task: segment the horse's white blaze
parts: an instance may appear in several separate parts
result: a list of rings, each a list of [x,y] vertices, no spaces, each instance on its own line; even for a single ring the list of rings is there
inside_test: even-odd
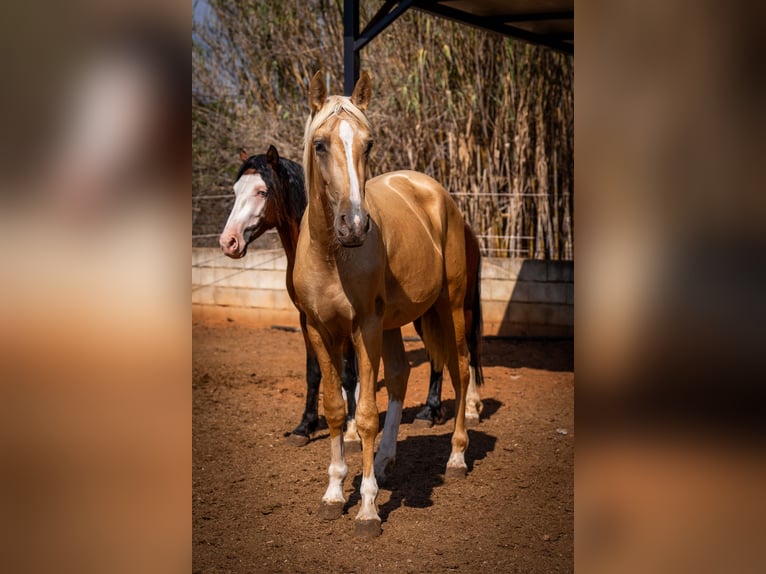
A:
[[[363,476],[360,491],[362,499],[361,503],[361,507],[356,516],[356,520],[380,520],[375,503],[375,501],[378,491],[378,486],[374,474],[369,476]]]
[[[322,499],[326,502],[345,502],[342,489],[342,483],[347,474],[347,466],[344,457],[342,435],[331,438],[331,461],[328,469],[329,481],[327,489]]]
[[[375,459],[375,474],[381,477],[385,476],[386,466],[395,459],[396,453],[396,443],[402,412],[402,401],[389,400],[382,436]]]
[[[350,184],[350,199],[353,206],[357,208],[361,206],[361,197],[358,179],[353,159],[353,148],[354,132],[350,125],[346,120],[342,120],[339,125],[339,134],[345,150],[347,164],[347,168]],[[358,214],[354,219],[354,224],[359,225],[360,222]]]
[[[245,227],[255,224],[262,214],[266,204],[265,197],[257,195],[260,191],[267,191],[267,187],[260,174],[245,174],[234,184],[235,202],[228,219],[225,229],[228,232],[232,226],[237,226],[237,231],[242,232]]]

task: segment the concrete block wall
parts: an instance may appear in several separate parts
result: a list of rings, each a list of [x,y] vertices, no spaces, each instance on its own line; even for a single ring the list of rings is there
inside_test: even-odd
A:
[[[530,337],[572,337],[574,330],[574,262],[495,258],[484,258],[482,265],[482,308],[484,320],[484,335],[492,335]]]
[[[482,305],[485,335],[529,337],[572,337],[574,324],[574,282],[572,262],[526,260],[495,258],[484,258],[482,269]],[[244,258],[235,261],[225,257],[218,248],[192,248],[192,303],[195,316],[215,318],[236,318],[262,324],[298,325],[298,315],[285,289],[286,258],[281,248],[265,250],[250,250]]]

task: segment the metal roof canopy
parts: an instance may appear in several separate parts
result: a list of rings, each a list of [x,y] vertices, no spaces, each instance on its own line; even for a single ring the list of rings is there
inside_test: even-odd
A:
[[[344,95],[350,95],[359,76],[359,51],[409,8],[414,8],[476,27],[544,46],[569,54],[574,54],[574,0],[385,0],[381,7],[360,33],[359,28],[359,0],[344,0],[343,24],[344,28]]]

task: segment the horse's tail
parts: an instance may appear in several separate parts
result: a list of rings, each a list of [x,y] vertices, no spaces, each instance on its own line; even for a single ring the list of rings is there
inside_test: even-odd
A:
[[[465,229],[466,256],[467,262],[467,286],[466,299],[464,307],[466,318],[470,315],[470,321],[466,321],[466,338],[470,355],[470,365],[475,368],[476,386],[481,386],[483,382],[482,360],[482,344],[483,318],[481,302],[481,268],[482,258],[477,238],[467,223]]]

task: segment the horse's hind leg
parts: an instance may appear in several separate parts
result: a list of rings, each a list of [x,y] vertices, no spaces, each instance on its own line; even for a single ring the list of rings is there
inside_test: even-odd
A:
[[[436,368],[433,361],[430,361],[431,371],[428,393],[426,403],[422,410],[416,415],[414,423],[417,425],[430,427],[436,424],[444,424],[446,417],[445,410],[441,402],[441,398],[443,379],[443,371]],[[418,335],[423,339],[422,322],[420,317],[413,324]]]
[[[345,449],[349,452],[357,452],[361,450],[361,439],[358,433],[355,417],[356,413],[356,405],[358,398],[358,387],[356,357],[353,346],[348,340],[344,346],[343,354],[342,383],[342,387],[346,398],[347,408],[346,429],[344,433],[344,441]]]
[[[446,417],[445,410],[441,402],[441,397],[443,381],[443,371],[436,368],[433,362],[431,362],[431,371],[428,394],[426,404],[420,412],[415,416],[415,423],[420,425],[429,427],[435,424],[444,424]]]
[[[469,365],[469,382],[467,390],[466,403],[466,417],[465,422],[467,427],[472,427],[478,425],[480,421],[480,414],[483,409],[483,404],[477,389],[477,368],[473,365]]]
[[[445,478],[464,477],[467,470],[464,454],[468,444],[468,436],[465,423],[466,399],[469,375],[469,366],[468,347],[466,342],[462,304],[463,297],[460,291],[460,283],[448,285],[449,293],[443,292],[432,309],[427,315],[428,332],[425,333],[436,357],[444,357],[448,368],[455,393],[455,424],[452,439],[452,449],[447,465]]]
[[[464,454],[468,444],[468,438],[465,421],[466,403],[469,375],[469,366],[468,349],[464,335],[462,309],[454,309],[452,315],[455,337],[447,343],[452,347],[447,360],[451,380],[454,388],[456,409],[454,430],[452,438],[452,449],[448,462],[445,476],[449,478],[454,477],[465,477],[467,470]]]
[[[383,356],[385,376],[385,381],[389,396],[388,406],[383,431],[374,464],[375,474],[379,483],[384,482],[395,461],[397,437],[402,413],[403,402],[406,390],[410,369],[406,356],[400,329],[385,331],[383,335]]]
[[[469,366],[469,381],[466,399],[466,427],[472,427],[478,425],[480,421],[480,415],[483,409],[483,404],[477,386],[480,382],[479,377],[481,376],[480,355],[480,341],[481,333],[474,333],[474,321],[478,321],[480,326],[481,317],[475,318],[472,309],[464,309],[465,328],[468,348],[470,357]]]
[[[330,434],[331,461],[328,469],[329,481],[328,486],[323,496],[319,511],[319,518],[327,520],[335,519],[341,516],[345,502],[342,485],[347,473],[347,465],[345,460],[342,433],[345,416],[345,408],[341,391],[341,383],[339,373],[342,360],[340,350],[336,350],[329,342],[324,340],[318,331],[309,324],[308,329],[308,335],[317,356],[324,380],[324,390],[323,403]]]

